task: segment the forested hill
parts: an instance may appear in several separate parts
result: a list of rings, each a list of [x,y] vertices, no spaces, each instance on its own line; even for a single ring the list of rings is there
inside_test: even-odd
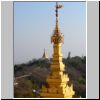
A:
[[[32,97],[37,97],[40,95],[34,95],[34,92],[33,94],[32,89],[37,89],[37,90],[41,89],[41,86],[46,84],[46,79],[48,75],[50,72],[50,66],[52,59],[32,59],[34,60],[30,61],[27,63],[16,65],[14,67],[14,77],[15,81],[19,84],[16,86],[14,86],[14,96],[17,97],[29,97],[27,98]],[[73,83],[74,89],[76,93],[75,92],[75,97],[81,97],[85,98],[86,96],[86,58],[85,56],[83,57],[76,56],[74,57],[63,58],[63,62],[65,65],[65,70],[67,74],[68,72],[68,75],[70,79],[69,85],[71,83]],[[25,87],[25,85],[26,85],[25,89],[24,87],[23,89],[23,83]]]

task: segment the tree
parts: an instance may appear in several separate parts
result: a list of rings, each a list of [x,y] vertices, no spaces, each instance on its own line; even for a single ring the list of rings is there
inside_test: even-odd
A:
[[[33,98],[35,96],[33,92],[32,93],[33,86],[32,82],[29,80],[25,79],[21,79],[18,81],[18,85],[16,86],[14,86],[14,97],[17,98],[27,98],[25,97],[29,98]]]

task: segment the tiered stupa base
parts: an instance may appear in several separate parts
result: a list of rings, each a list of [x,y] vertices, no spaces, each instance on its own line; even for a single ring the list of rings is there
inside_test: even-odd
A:
[[[72,98],[72,97],[75,93],[73,90],[73,86],[71,86],[73,85],[69,86],[67,84],[69,80],[68,76],[62,72],[61,72],[57,74],[57,72],[55,73],[50,74],[47,80],[48,86],[44,86],[42,87],[42,91],[40,95],[45,98]]]

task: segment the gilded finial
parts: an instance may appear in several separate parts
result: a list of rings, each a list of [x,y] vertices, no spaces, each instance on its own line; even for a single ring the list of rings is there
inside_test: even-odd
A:
[[[58,5],[57,1],[56,3],[56,7],[55,5],[56,8],[55,13],[56,11],[56,24],[54,32],[51,38],[51,44],[52,42],[55,43],[63,43],[64,41],[64,37],[60,32],[58,26],[58,9],[63,7],[61,6],[63,5]]]
[[[55,5],[56,9],[55,11],[56,13],[56,22],[55,33],[58,34],[59,34],[58,21],[58,9],[63,7],[61,6],[63,5],[58,5],[58,2],[56,2],[56,7]]]

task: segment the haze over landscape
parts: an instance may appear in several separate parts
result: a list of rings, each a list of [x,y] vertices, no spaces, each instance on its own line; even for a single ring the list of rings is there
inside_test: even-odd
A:
[[[41,58],[43,54],[45,48],[47,53],[50,58],[52,57],[53,49],[52,45],[50,41],[51,36],[53,32],[55,25],[55,2],[14,2],[14,64],[24,63],[35,58]],[[71,52],[71,56],[79,56],[86,55],[86,6],[85,2],[59,2],[60,5],[61,3],[64,7],[63,8],[59,10],[59,27],[62,34],[63,32],[64,36],[64,44],[62,45],[62,49],[63,57],[67,58],[68,53],[69,51]]]

